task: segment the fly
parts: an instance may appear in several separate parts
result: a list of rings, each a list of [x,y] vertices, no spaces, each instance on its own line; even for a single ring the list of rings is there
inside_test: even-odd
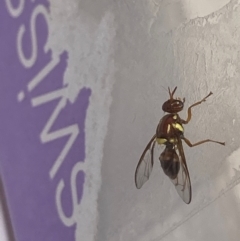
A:
[[[188,115],[186,120],[181,119],[177,112],[183,111],[185,99],[184,97],[182,101],[180,98],[175,99],[173,96],[177,88],[176,86],[172,92],[168,89],[170,98],[162,106],[162,110],[168,113],[160,121],[157,127],[156,132],[147,145],[141,156],[135,171],[135,183],[137,188],[140,189],[147,180],[148,180],[152,170],[154,161],[154,148],[156,143],[160,145],[165,145],[165,149],[161,154],[159,158],[161,166],[164,172],[170,179],[174,185],[179,195],[185,203],[189,204],[191,202],[192,194],[190,177],[186,161],[182,144],[182,139],[190,148],[207,142],[213,142],[218,144],[225,145],[225,142],[221,142],[207,139],[192,144],[184,135],[184,130],[183,125],[187,124],[191,120],[192,114],[191,112],[192,108],[206,101],[207,98],[212,95],[211,91],[206,97],[190,106],[188,109]]]

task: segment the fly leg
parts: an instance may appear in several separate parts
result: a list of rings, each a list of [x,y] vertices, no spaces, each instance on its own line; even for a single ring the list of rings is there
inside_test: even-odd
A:
[[[200,101],[197,102],[192,105],[188,108],[188,115],[186,120],[181,120],[183,124],[187,124],[191,119],[192,115],[191,110],[194,106],[200,105],[201,103],[206,101],[206,99],[214,93],[210,92],[207,96]]]
[[[204,140],[197,142],[193,144],[187,139],[188,138],[183,137],[182,138],[189,147],[193,147],[199,145],[200,145],[207,142],[211,142],[223,145],[225,145],[225,142],[221,142],[209,139]]]

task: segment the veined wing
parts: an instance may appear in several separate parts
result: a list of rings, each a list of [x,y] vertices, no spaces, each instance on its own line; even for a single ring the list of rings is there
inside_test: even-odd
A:
[[[155,134],[147,145],[141,156],[135,171],[135,183],[137,188],[140,189],[147,180],[148,180],[151,173],[154,161],[154,149],[156,141],[156,134]]]
[[[180,167],[177,177],[174,179],[170,179],[173,183],[179,195],[186,204],[189,204],[191,201],[192,194],[190,177],[183,149],[182,142],[180,138],[178,138],[177,150],[179,155]]]

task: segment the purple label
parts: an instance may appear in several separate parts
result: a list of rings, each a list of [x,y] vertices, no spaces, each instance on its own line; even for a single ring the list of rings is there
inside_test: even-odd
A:
[[[80,203],[83,193],[85,173],[81,168],[81,164],[85,159],[85,135],[84,128],[91,90],[87,88],[82,89],[74,103],[69,103],[67,96],[68,85],[64,85],[63,77],[67,66],[68,53],[64,52],[59,56],[54,55],[51,49],[47,49],[49,14],[47,1],[5,0],[5,6],[0,8],[0,54],[0,71],[1,75],[0,96],[0,114],[1,118],[0,133],[0,168],[5,188],[15,235],[18,241],[34,240],[38,241],[75,240],[76,210]]]

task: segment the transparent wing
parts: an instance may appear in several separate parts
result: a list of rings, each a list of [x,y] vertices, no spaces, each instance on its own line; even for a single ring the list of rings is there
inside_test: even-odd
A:
[[[180,169],[176,178],[174,179],[170,179],[175,186],[176,189],[179,195],[185,203],[189,204],[191,201],[192,194],[191,187],[191,183],[189,174],[185,157],[183,149],[182,142],[180,138],[178,138],[177,150],[179,155],[180,167]]]
[[[154,135],[146,147],[141,156],[135,171],[135,183],[137,188],[140,189],[147,180],[148,180],[152,170],[154,159],[154,149],[156,141],[156,135]]]

